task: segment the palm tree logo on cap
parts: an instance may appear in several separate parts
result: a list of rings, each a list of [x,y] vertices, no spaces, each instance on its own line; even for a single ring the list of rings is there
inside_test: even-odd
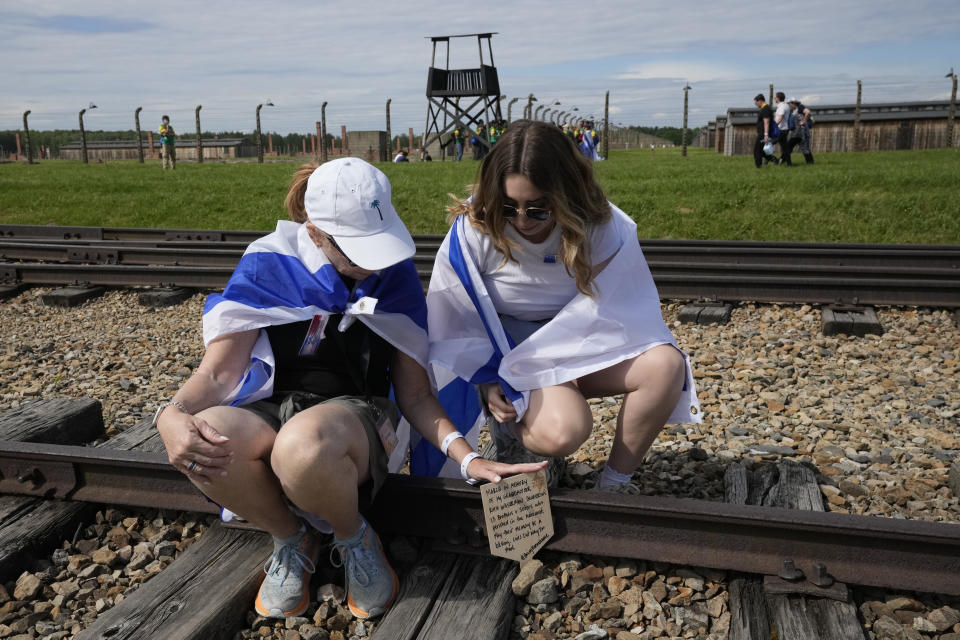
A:
[[[383,221],[382,211],[380,209],[380,203],[379,199],[376,199],[371,202],[370,207],[371,208],[377,208],[381,221]]]

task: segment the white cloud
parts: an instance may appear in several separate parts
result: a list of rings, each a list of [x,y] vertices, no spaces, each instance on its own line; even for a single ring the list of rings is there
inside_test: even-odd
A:
[[[750,106],[750,97],[773,82],[789,93],[817,95],[822,103],[855,101],[856,78],[864,79],[864,102],[942,98],[950,83],[942,77],[949,65],[957,66],[954,47],[927,48],[927,42],[960,37],[960,16],[946,0],[876,0],[868,4],[810,0],[789,21],[790,40],[783,42],[785,21],[777,11],[721,0],[707,4],[670,0],[606,0],[582,20],[582,1],[555,0],[549,5],[492,0],[482,7],[463,0],[449,0],[440,11],[432,0],[324,2],[290,1],[283,2],[166,0],[161,6],[117,0],[89,0],[81,5],[65,1],[5,0],[0,11],[0,115],[0,129],[18,127],[24,110],[31,109],[31,125],[40,128],[76,128],[77,110],[93,99],[101,107],[84,117],[88,128],[132,128],[134,108],[143,105],[142,122],[146,127],[167,112],[183,129],[192,128],[194,107],[201,103],[204,128],[212,130],[252,130],[255,105],[269,95],[278,106],[262,111],[264,129],[283,131],[311,131],[326,99],[329,129],[383,128],[384,102],[390,97],[393,130],[422,129],[426,113],[425,82],[432,46],[424,36],[496,30],[492,43],[503,94],[559,98],[565,111],[577,106],[581,115],[602,115],[604,91],[611,90],[611,111],[623,122],[678,124],[682,115],[682,82],[691,82],[691,112],[709,119],[731,107]],[[451,68],[472,67],[478,63],[476,40],[459,39],[450,48]],[[86,22],[67,29],[61,16],[82,12]],[[111,20],[101,32],[84,32],[100,18]],[[446,64],[446,49],[437,47],[437,64]],[[884,54],[899,45],[896,56]]]
[[[682,82],[698,82],[706,80],[730,80],[739,78],[743,75],[737,70],[728,66],[703,62],[696,62],[690,63],[675,61],[666,61],[641,64],[631,68],[627,71],[616,76],[619,80],[637,80],[670,79]]]

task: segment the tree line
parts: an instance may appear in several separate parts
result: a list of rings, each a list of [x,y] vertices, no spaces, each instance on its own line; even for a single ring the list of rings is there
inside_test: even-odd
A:
[[[677,145],[682,145],[682,135],[683,129],[679,127],[660,127],[638,126],[627,126],[628,130],[634,131],[666,139]],[[699,128],[688,129],[687,136],[687,143],[691,144],[698,134],[700,129]]]

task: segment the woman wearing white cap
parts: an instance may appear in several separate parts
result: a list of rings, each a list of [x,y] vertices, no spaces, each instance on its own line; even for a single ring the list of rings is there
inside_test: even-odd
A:
[[[452,207],[453,224],[438,253],[427,296],[430,330],[430,361],[438,372],[447,371],[478,386],[487,411],[495,421],[493,436],[501,460],[502,448],[516,449],[516,445],[541,456],[569,456],[589,438],[594,424],[587,398],[624,394],[608,461],[597,482],[601,489],[625,486],[666,422],[700,422],[698,403],[689,364],[663,321],[657,291],[639,246],[635,222],[606,200],[593,175],[592,166],[558,128],[542,122],[522,121],[512,124],[482,164],[473,197]]]
[[[310,602],[308,583],[320,550],[311,528],[334,533],[334,545],[345,567],[349,608],[358,618],[377,616],[387,609],[398,591],[397,578],[385,558],[378,537],[357,509],[371,501],[389,472],[402,466],[406,449],[397,430],[398,408],[386,398],[392,383],[399,408],[421,435],[461,464],[463,476],[498,481],[502,475],[541,469],[542,465],[495,465],[478,457],[456,430],[433,395],[424,367],[427,358],[426,311],[422,286],[411,259],[415,245],[391,203],[390,184],[382,172],[360,159],[344,158],[317,166],[304,166],[294,175],[286,201],[292,222],[279,221],[276,231],[249,245],[222,294],[208,297],[202,319],[206,352],[196,371],[170,401],[161,404],[154,418],[172,463],[229,515],[235,513],[274,536],[274,548],[254,607],[260,615],[272,617],[303,615]]]

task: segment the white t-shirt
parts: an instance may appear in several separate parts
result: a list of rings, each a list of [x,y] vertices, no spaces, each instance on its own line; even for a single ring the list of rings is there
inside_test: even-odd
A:
[[[577,295],[576,281],[566,270],[559,252],[561,241],[561,228],[557,224],[543,243],[533,243],[522,237],[510,223],[505,224],[505,236],[518,247],[512,249],[513,260],[504,263],[504,254],[495,248],[489,236],[467,224],[471,237],[467,241],[478,248],[478,263],[484,283],[498,314],[512,316],[520,320],[535,321],[552,318]],[[589,225],[587,235],[591,248],[591,260],[593,264],[602,263],[616,252],[624,242],[613,219],[603,225]]]
[[[790,108],[788,102],[780,102],[777,106],[774,116],[774,120],[776,121],[781,132],[787,131],[789,118]]]

